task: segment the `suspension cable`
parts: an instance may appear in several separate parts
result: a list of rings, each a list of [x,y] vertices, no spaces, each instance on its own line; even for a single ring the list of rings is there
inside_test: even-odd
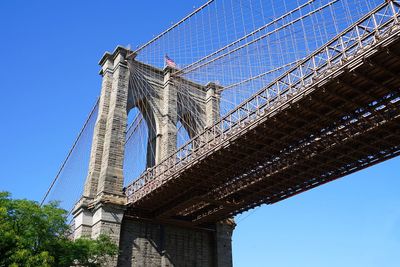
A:
[[[60,175],[69,159],[77,144],[85,129],[96,109],[98,105],[100,98],[98,97],[86,120],[85,120],[84,124],[74,142],[67,155],[59,169],[56,175],[52,181],[41,202],[40,201],[40,205],[41,207],[47,198],[53,187],[57,181]]]

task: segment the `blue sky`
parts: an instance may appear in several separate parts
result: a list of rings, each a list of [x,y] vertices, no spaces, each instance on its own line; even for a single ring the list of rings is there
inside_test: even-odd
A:
[[[0,141],[0,190],[10,191],[14,197],[40,200],[56,172],[99,93],[101,80],[97,63],[106,50],[113,50],[116,45],[139,44],[143,43],[198,6],[204,1],[174,0],[170,1],[26,1],[0,1],[0,48],[2,52],[0,68],[0,118],[1,122]],[[233,239],[234,266],[315,267],[343,266],[360,267],[378,266],[383,267],[400,266],[400,165],[400,158],[396,158],[271,206],[264,206],[237,217],[238,224]]]

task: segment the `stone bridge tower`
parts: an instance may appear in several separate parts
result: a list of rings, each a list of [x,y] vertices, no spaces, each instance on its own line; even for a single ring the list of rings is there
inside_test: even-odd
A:
[[[103,78],[98,110],[98,115],[94,131],[88,175],[85,183],[83,195],[73,211],[75,226],[74,237],[88,236],[94,238],[103,233],[109,235],[120,247],[119,257],[105,266],[232,266],[231,237],[234,226],[233,222],[218,222],[203,229],[129,217],[127,213],[126,197],[123,193],[123,167],[127,120],[127,113],[136,106],[142,114],[147,124],[156,126],[149,127],[148,146],[154,153],[147,153],[147,164],[150,168],[175,151],[177,139],[177,126],[178,118],[190,118],[196,111],[196,125],[187,125],[194,120],[181,121],[192,137],[219,119],[219,97],[216,84],[210,83],[204,86],[173,76],[173,69],[169,67],[162,70],[137,61],[133,52],[122,47],[117,47],[113,53],[106,53],[100,62],[102,68],[100,73]],[[181,101],[184,96],[177,89],[182,82],[188,85],[194,96]],[[188,100],[192,105],[179,104]]]

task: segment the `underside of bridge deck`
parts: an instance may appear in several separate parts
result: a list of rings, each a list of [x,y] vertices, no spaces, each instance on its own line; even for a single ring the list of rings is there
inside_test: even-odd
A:
[[[280,103],[265,111],[255,120],[250,120],[237,131],[230,133],[226,140],[198,160],[189,164],[173,175],[169,181],[129,206],[127,212],[130,216],[190,225],[202,225],[224,219],[263,204],[271,204],[390,158],[400,155],[400,42],[396,42],[387,47],[376,49],[353,65],[334,74],[325,81],[317,83],[300,94],[288,99],[286,103]]]

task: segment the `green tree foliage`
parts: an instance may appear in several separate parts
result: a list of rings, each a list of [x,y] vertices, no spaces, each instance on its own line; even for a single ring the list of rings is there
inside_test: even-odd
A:
[[[116,255],[118,250],[116,245],[106,236],[102,235],[97,240],[82,238],[74,241],[69,238],[70,230],[66,220],[67,212],[59,207],[57,201],[41,206],[37,202],[26,200],[16,200],[11,198],[9,193],[5,192],[0,192],[0,267],[12,266],[40,267],[55,266],[59,267],[68,266],[100,266],[100,262],[105,262],[108,258]]]

